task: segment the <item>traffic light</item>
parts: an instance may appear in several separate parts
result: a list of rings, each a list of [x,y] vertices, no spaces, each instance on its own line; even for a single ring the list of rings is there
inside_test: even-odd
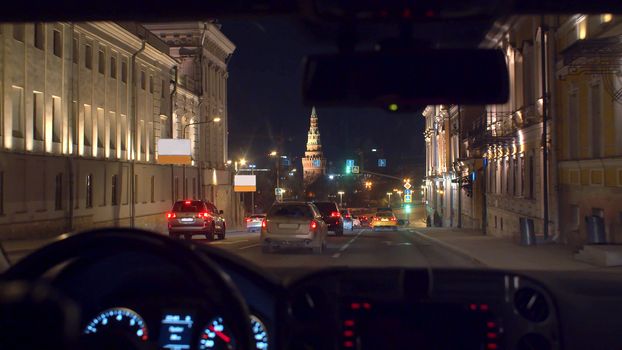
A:
[[[350,166],[346,166],[345,169],[345,174],[351,174],[352,172],[352,167]]]
[[[411,205],[409,204],[405,204],[404,207],[404,212],[407,213],[411,213]]]

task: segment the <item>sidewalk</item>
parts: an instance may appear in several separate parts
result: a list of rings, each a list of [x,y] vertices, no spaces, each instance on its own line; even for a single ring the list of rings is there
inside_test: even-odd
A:
[[[622,267],[600,267],[576,260],[573,255],[577,252],[571,247],[559,244],[543,244],[535,246],[521,246],[510,239],[491,236],[484,236],[479,230],[443,228],[415,228],[415,233],[459,254],[473,259],[489,267],[502,269],[517,270],[575,271],[582,270],[588,270],[614,272],[622,273]]]

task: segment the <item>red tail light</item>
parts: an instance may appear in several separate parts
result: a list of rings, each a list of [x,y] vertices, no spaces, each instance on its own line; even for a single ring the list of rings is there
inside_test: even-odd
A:
[[[176,218],[176,214],[174,213],[167,213],[167,219]]]
[[[351,217],[351,215],[350,214],[346,214],[345,217],[346,219],[350,219]]]
[[[191,201],[188,200],[183,203],[187,204],[191,204]]]
[[[250,222],[251,220],[251,218],[245,218],[246,223],[247,222]]]
[[[267,221],[264,219],[262,222],[261,226],[263,230],[264,229],[267,228]]]
[[[391,217],[390,220],[392,221],[396,221],[397,220],[396,217]]]
[[[310,228],[311,230],[315,230],[317,227],[318,226],[316,221],[311,221],[310,224]]]
[[[198,215],[199,218],[208,218],[209,215],[208,212],[200,212]]]
[[[333,211],[330,216],[333,217],[339,217],[342,215],[337,211]]]

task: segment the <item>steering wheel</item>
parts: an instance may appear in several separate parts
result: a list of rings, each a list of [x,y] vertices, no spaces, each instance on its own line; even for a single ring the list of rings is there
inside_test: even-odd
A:
[[[79,258],[109,257],[120,252],[134,252],[147,253],[171,262],[181,269],[196,277],[196,282],[205,299],[212,301],[214,305],[227,305],[219,310],[236,340],[236,349],[247,350],[253,349],[248,308],[237,289],[226,274],[213,262],[198,252],[196,246],[171,239],[163,235],[136,229],[111,228],[109,229],[99,229],[73,235],[65,239],[53,243],[26,257],[10,268],[2,277],[6,280],[27,280],[34,281],[38,280],[48,271],[59,264]]]

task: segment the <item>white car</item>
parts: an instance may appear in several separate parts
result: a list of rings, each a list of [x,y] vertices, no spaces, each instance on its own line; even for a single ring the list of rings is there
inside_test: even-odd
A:
[[[261,229],[261,225],[266,216],[265,214],[254,214],[245,218],[245,220],[247,232],[251,232],[255,231],[259,232]]]
[[[274,249],[289,248],[311,248],[314,253],[322,253],[326,246],[326,239],[328,227],[323,220],[320,212],[314,204],[306,202],[281,202],[273,204],[268,213],[265,220],[262,223],[260,238],[263,252],[270,252]]]
[[[360,228],[361,226],[361,222],[358,218],[354,217],[353,220],[353,227],[356,228]]]

